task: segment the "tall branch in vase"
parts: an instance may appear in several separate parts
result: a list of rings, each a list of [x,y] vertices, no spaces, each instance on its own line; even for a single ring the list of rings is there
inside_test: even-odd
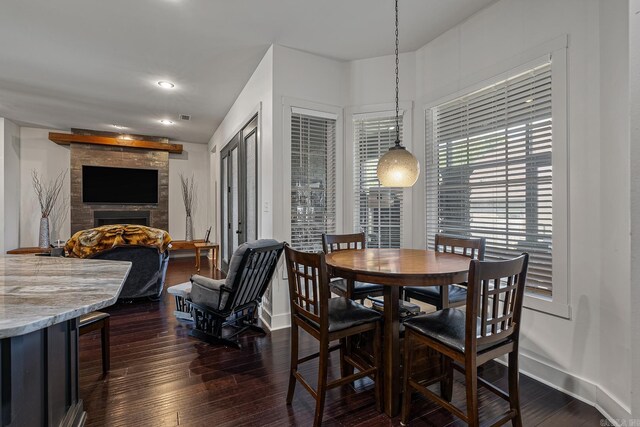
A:
[[[190,178],[180,174],[181,183],[182,189],[182,193],[186,214],[186,227],[185,240],[189,241],[193,241],[193,233],[192,212],[194,205],[194,200],[196,189],[195,181],[193,174]]]
[[[49,217],[54,209],[62,189],[66,175],[66,170],[59,173],[56,178],[49,180],[45,180],[36,170],[32,170],[32,179],[33,185],[40,207],[41,215],[39,235],[39,248],[48,248],[50,244]]]

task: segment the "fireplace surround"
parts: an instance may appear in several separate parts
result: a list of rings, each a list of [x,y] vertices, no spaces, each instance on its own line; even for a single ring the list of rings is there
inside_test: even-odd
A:
[[[71,143],[70,170],[71,197],[70,204],[71,233],[101,225],[120,223],[138,224],[168,230],[168,185],[169,153],[165,151],[153,150],[115,146],[105,146],[76,143]],[[104,204],[84,203],[82,199],[82,165],[150,169],[158,169],[158,203],[152,204]]]

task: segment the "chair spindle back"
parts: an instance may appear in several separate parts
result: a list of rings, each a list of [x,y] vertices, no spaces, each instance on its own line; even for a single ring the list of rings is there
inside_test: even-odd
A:
[[[365,233],[355,233],[353,234],[342,234],[338,235],[334,234],[323,234],[322,236],[323,250],[325,254],[342,250],[347,250],[364,249],[366,245]]]
[[[465,341],[467,348],[476,349],[478,345],[490,344],[513,336],[518,337],[524,295],[529,255],[525,253],[520,256],[511,260],[491,262],[472,260],[470,265],[467,300],[466,329],[466,336]]]
[[[292,315],[306,318],[320,325],[322,330],[328,329],[328,300],[330,296],[329,283],[325,259],[325,255],[321,253],[309,253],[297,251],[285,245],[285,256],[287,263],[287,271]]]
[[[435,250],[438,252],[452,253],[467,256],[473,259],[484,260],[485,250],[485,238],[465,238],[442,234],[435,234]]]

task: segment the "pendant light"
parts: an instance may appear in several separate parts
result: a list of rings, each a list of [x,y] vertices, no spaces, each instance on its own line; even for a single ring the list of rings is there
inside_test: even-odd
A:
[[[377,168],[377,175],[381,185],[385,187],[410,187],[414,185],[419,177],[420,167],[417,158],[404,147],[400,144],[399,109],[399,74],[398,70],[399,62],[399,42],[398,19],[398,0],[395,0],[395,97],[395,104],[396,108],[395,115],[395,128],[396,136],[395,145],[388,150],[379,160]]]

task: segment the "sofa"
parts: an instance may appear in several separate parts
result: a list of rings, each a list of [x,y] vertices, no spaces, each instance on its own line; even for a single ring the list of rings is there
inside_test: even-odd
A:
[[[169,250],[171,238],[167,232],[163,230],[137,225],[118,224],[99,227],[80,231],[74,234],[65,246],[65,251],[72,257],[132,262],[132,267],[121,291],[119,299],[131,299],[147,297],[151,299],[158,299],[161,295],[164,285],[169,258]]]
[[[153,299],[160,298],[164,285],[169,258],[169,251],[161,253],[155,248],[151,247],[137,246],[120,246],[97,254],[89,258],[96,259],[122,261],[132,261],[132,267],[121,291],[118,299],[130,299],[146,297]]]

